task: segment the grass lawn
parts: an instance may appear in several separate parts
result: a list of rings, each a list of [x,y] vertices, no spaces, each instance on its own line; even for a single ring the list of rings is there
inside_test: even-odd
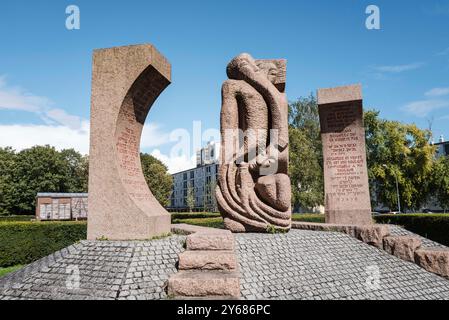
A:
[[[220,217],[216,217],[212,218],[200,218],[180,219],[173,219],[172,223],[177,224],[185,223],[186,224],[195,225],[199,226],[215,228],[224,229],[223,219]]]
[[[201,226],[216,228],[224,228],[223,221],[219,213],[172,213],[172,223],[182,223]],[[293,214],[292,218],[294,221],[315,222],[320,223],[324,223],[324,215],[320,214]]]
[[[30,220],[35,219],[35,215],[12,215],[10,216],[0,216],[0,222],[6,222],[23,221],[32,221]]]
[[[0,268],[0,277],[2,277],[10,273],[18,270],[22,268],[24,266],[20,265],[18,265],[14,266],[5,268]]]
[[[305,222],[324,223],[325,221],[325,215],[323,214],[299,214],[295,213],[297,214],[292,214],[292,220],[294,221]]]

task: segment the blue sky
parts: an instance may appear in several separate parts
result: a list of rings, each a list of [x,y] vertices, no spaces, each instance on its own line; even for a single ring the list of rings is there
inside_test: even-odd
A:
[[[288,58],[287,93],[290,101],[315,91],[319,88],[362,82],[365,108],[379,109],[383,118],[412,122],[423,128],[428,128],[430,118],[436,141],[442,133],[449,139],[449,0],[404,1],[323,0],[319,1],[257,1],[253,0],[215,1],[137,1],[77,1],[49,0],[35,1],[4,1],[0,3],[0,147],[9,145],[19,150],[35,144],[52,144],[59,148],[73,147],[84,153],[88,151],[88,138],[90,99],[91,57],[92,49],[151,42],[169,59],[173,68],[173,82],[159,98],[149,114],[142,142],[143,150],[155,154],[169,165],[171,171],[184,169],[192,165],[191,154],[173,156],[170,151],[177,141],[170,141],[170,133],[179,127],[192,132],[193,121],[201,121],[202,130],[219,128],[220,92],[222,82],[226,79],[225,68],[230,59],[242,52],[248,52],[256,58]],[[81,11],[81,29],[68,31],[65,27],[66,6],[76,4]],[[381,30],[367,30],[365,9],[372,3],[380,8]]]

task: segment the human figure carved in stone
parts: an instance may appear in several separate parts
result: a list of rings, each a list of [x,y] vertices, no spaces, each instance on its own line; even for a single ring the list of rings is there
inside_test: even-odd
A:
[[[291,226],[291,187],[288,172],[288,102],[285,94],[286,60],[255,60],[249,54],[243,53],[232,60],[227,67],[228,80],[224,82],[222,90],[221,130],[222,142],[218,185],[216,193],[218,206],[224,219],[225,227],[234,232],[266,232],[273,228],[280,230],[289,230]]]

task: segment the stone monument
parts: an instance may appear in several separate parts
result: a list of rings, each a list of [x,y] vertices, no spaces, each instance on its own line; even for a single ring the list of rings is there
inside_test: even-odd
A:
[[[372,224],[370,196],[369,189],[366,157],[365,134],[363,119],[362,94],[360,85],[349,86],[318,90],[318,102],[323,148],[325,193],[326,223],[340,224],[363,225]]]
[[[286,60],[256,60],[244,53],[233,59],[227,67],[228,80],[224,82],[222,89],[221,132],[222,139],[218,183],[216,194],[218,207],[224,219],[225,227],[234,232],[264,232],[278,230],[289,230],[291,226],[291,187],[288,172],[288,103],[285,92],[286,70]]]
[[[93,56],[93,73],[92,80],[90,150],[88,239],[106,238],[110,240],[128,240],[147,239],[153,236],[170,232],[170,215],[157,201],[147,186],[142,171],[140,160],[140,139],[145,120],[152,105],[163,90],[171,83],[171,64],[151,45],[137,45],[95,50]]]

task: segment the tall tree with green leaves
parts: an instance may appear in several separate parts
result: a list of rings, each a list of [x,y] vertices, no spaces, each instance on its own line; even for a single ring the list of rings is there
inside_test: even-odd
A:
[[[195,207],[195,198],[194,187],[189,183],[188,182],[187,191],[187,195],[185,201],[186,201],[186,205],[190,212],[192,212]]]
[[[322,147],[318,109],[316,98],[312,95],[306,98],[300,98],[296,101],[289,104],[289,129],[290,151],[290,160],[289,171],[292,187],[292,204],[293,208],[303,207],[304,208],[312,208],[324,204],[324,194],[322,157]]]
[[[0,148],[0,215],[4,215],[11,214],[13,211],[16,203],[13,192],[14,190],[14,172],[16,161],[16,154],[14,150],[10,148]]]
[[[431,178],[431,185],[430,192],[438,202],[446,214],[449,209],[449,157],[441,157],[435,161],[433,166]]]
[[[141,153],[141,161],[143,173],[146,181],[150,189],[155,197],[159,202],[162,206],[166,206],[170,205],[170,198],[173,187],[173,180],[172,176],[168,172],[168,168],[162,162],[151,155],[147,154]]]
[[[212,181],[206,182],[204,184],[203,205],[203,209],[204,211],[213,212],[218,212],[218,208],[216,199],[215,195],[215,191],[217,186],[217,184],[215,180],[210,180]]]
[[[65,167],[67,169],[67,173],[68,181],[67,180],[68,188],[68,192],[75,192],[75,193],[88,191],[88,156],[84,156],[79,153],[73,149],[66,149],[59,152],[66,164]]]
[[[368,169],[372,198],[373,202],[381,202],[392,210],[398,207],[396,187],[396,178],[398,182],[401,207],[407,210],[419,210],[428,199],[435,148],[429,144],[430,131],[419,129],[415,124],[404,124],[400,122],[380,119],[378,111],[366,111],[364,117],[366,132],[367,154]]]
[[[54,147],[46,146],[37,146],[20,151],[16,156],[16,162],[13,177],[13,184],[14,188],[13,195],[15,199],[14,214],[28,213],[29,214],[33,213],[35,206],[35,197],[38,192],[78,192],[83,191],[79,184],[75,173],[77,164],[74,160],[82,157],[78,153],[72,150],[66,150],[59,153]]]

